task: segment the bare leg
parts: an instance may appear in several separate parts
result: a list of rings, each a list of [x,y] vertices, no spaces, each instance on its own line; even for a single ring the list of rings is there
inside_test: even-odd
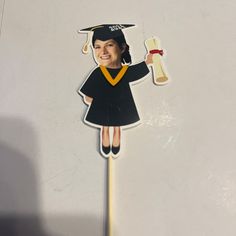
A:
[[[113,137],[112,148],[112,152],[114,156],[112,157],[116,157],[119,154],[120,150],[120,142],[121,132],[120,127],[114,127]]]
[[[113,140],[112,146],[113,145],[115,147],[116,147],[120,146],[120,142],[121,132],[120,127],[114,127]]]
[[[106,147],[110,146],[109,130],[109,127],[107,126],[103,126],[102,129],[102,145]]]

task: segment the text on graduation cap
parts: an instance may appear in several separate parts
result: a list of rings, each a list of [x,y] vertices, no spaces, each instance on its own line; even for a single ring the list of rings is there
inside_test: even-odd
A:
[[[124,27],[120,25],[112,25],[114,26],[109,26],[109,28],[111,31],[115,31],[123,29]]]

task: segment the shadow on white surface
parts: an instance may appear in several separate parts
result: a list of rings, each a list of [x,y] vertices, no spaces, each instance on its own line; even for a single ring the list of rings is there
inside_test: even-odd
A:
[[[62,236],[85,235],[87,236],[104,235],[104,229],[102,224],[103,220],[99,219],[95,216],[85,215],[60,215],[50,216],[42,215],[40,207],[40,195],[37,170],[38,154],[38,145],[36,133],[32,125],[20,118],[15,118],[5,117],[0,119],[0,236]]]

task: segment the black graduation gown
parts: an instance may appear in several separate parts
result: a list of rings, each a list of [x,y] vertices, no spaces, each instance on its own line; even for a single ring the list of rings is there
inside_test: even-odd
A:
[[[85,82],[80,89],[79,93],[80,92],[84,95],[91,97],[93,100],[85,117],[85,121],[93,125],[108,126],[122,126],[129,125],[135,123],[140,120],[130,88],[130,82],[136,81],[140,79],[149,73],[149,70],[145,62],[141,62],[141,63],[134,65],[129,66],[127,70],[121,80],[114,86],[109,83],[101,71],[100,67],[98,67],[93,71]],[[113,79],[119,73],[120,69],[113,69],[107,68]]]

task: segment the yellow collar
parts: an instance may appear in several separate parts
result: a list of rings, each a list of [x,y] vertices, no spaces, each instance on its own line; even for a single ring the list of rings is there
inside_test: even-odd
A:
[[[128,68],[128,65],[124,65],[119,72],[115,78],[112,78],[112,77],[109,72],[105,66],[100,66],[100,68],[107,81],[113,86],[115,86],[123,77]]]

